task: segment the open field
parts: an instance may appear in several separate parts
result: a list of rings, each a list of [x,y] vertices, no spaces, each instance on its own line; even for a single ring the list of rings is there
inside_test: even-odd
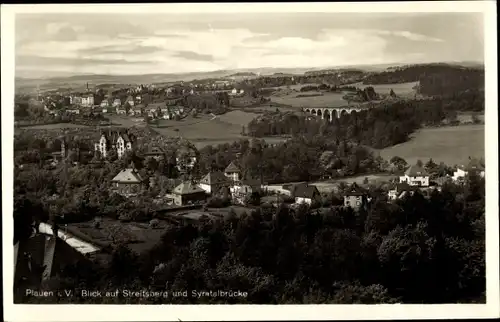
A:
[[[461,164],[466,163],[469,156],[474,157],[483,157],[485,152],[485,134],[484,125],[465,125],[461,126],[457,126],[423,129],[415,133],[410,141],[394,146],[380,150],[376,150],[384,159],[389,160],[396,155],[403,158],[410,164],[414,164],[419,159],[425,162],[431,158],[436,162],[443,162],[448,165]]]
[[[56,123],[54,124],[33,125],[28,126],[24,126],[20,127],[23,129],[44,130],[58,129],[71,128],[87,128],[90,126],[77,124],[69,123]]]
[[[364,84],[360,82],[358,83],[350,84],[351,86],[355,86],[362,89],[370,86],[374,88],[375,92],[382,94],[389,94],[391,89],[395,92],[396,95],[400,95],[404,96],[409,95],[413,95],[416,91],[412,88],[420,82],[415,82],[395,84]]]
[[[243,112],[245,111],[234,110],[222,115],[215,116],[211,115],[200,115],[195,118],[189,117],[180,121],[168,120],[162,120],[160,128],[151,127],[156,131],[162,135],[170,137],[182,137],[192,142],[198,149],[208,145],[231,143],[242,138],[248,138],[241,135],[242,127],[247,125],[258,114]],[[283,141],[283,138],[270,138],[265,140],[273,143]]]
[[[300,97],[296,97],[297,95],[304,94],[309,94],[320,93],[318,92],[307,92],[303,93],[297,92],[292,92],[292,93],[282,96],[271,95],[271,101],[281,104],[286,104],[297,108],[304,107],[335,107],[346,106],[347,102],[342,98],[344,94],[342,93],[338,93],[324,92],[322,96]]]

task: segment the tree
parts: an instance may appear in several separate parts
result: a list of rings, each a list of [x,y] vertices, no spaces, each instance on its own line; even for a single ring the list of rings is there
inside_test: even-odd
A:
[[[407,164],[406,160],[398,156],[393,156],[395,157],[391,158],[390,163],[394,166],[400,171],[402,171],[406,168]]]
[[[128,226],[121,224],[112,224],[114,225],[109,225],[105,227],[105,231],[106,231],[109,239],[111,239],[112,243],[115,245],[124,245],[129,243],[134,242],[137,240],[135,236],[132,232],[128,227]]]
[[[423,167],[423,162],[419,159],[418,161],[417,159],[416,165],[419,167]]]

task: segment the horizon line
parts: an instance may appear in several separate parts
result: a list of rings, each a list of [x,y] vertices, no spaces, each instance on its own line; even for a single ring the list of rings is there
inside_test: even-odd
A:
[[[310,69],[307,71],[313,71],[335,69],[375,66],[387,66],[392,67],[391,65],[395,66],[418,65],[447,64],[456,64],[458,65],[467,63],[470,64],[475,64],[484,66],[484,62],[478,61],[436,61],[434,62],[394,62],[374,64],[351,64],[331,66],[317,67],[251,67],[247,68],[243,67],[235,68],[219,69],[203,71],[196,71],[172,73],[156,73],[134,74],[105,74],[83,73],[59,72],[54,72],[54,74],[61,73],[62,75],[31,77],[15,76],[15,79],[32,80],[48,80],[58,78],[64,78],[84,76],[88,76],[93,77],[97,76],[120,77],[133,77],[153,75],[176,75],[205,74],[221,72],[237,72],[242,70],[246,70],[250,71],[254,70],[267,69],[283,70],[294,69]],[[261,75],[264,76],[271,76],[269,75]]]

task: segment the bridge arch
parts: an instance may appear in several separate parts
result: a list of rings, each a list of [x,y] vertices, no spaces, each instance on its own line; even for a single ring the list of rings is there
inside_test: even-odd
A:
[[[306,114],[307,113],[311,113],[311,110],[309,109],[305,109]]]
[[[348,111],[347,109],[342,109],[339,114],[339,117],[341,117],[350,113]]]
[[[315,109],[311,109],[310,112],[314,115],[316,115],[316,110]]]
[[[329,109],[325,109],[324,114],[324,118],[329,121],[333,120],[332,119],[332,116],[330,111]]]
[[[321,109],[318,109],[317,111],[317,115],[318,117],[322,117],[323,114]]]

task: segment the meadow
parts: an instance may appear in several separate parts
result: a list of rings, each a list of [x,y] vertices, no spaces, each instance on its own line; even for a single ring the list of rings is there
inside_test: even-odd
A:
[[[245,112],[243,111],[235,110],[215,117],[211,115],[200,115],[195,118],[188,117],[180,121],[168,120],[162,120],[158,128],[154,126],[152,128],[162,135],[169,137],[182,137],[192,142],[198,149],[208,145],[231,143],[239,139],[248,138],[241,135],[243,126],[245,126],[259,114]],[[272,143],[284,141],[283,138],[270,138],[265,140]]]
[[[301,97],[297,97],[297,95],[304,94],[312,94],[318,92],[309,92],[305,93],[297,92],[292,92],[283,96],[279,95],[271,95],[271,101],[281,104],[284,104],[299,108],[302,107],[335,107],[346,106],[348,102],[341,98],[345,95],[342,93],[336,93],[324,92],[322,96]]]
[[[415,94],[415,90],[413,88],[420,82],[414,82],[395,84],[364,84],[360,82],[358,83],[350,84],[350,86],[354,86],[363,89],[367,87],[373,87],[376,93],[383,94],[389,94],[391,89],[395,92],[396,95],[406,96]]]
[[[449,166],[463,164],[467,162],[469,156],[477,158],[484,157],[485,151],[485,132],[484,125],[467,125],[422,129],[415,133],[411,139],[407,142],[380,150],[375,150],[375,153],[379,153],[384,159],[389,160],[395,156],[403,157],[409,164],[415,164],[419,159],[425,162],[432,158],[436,163],[443,162]]]
[[[50,124],[32,125],[24,126],[20,127],[23,129],[44,130],[60,129],[71,128],[87,128],[90,126],[85,125],[69,123],[55,123],[54,124]]]

